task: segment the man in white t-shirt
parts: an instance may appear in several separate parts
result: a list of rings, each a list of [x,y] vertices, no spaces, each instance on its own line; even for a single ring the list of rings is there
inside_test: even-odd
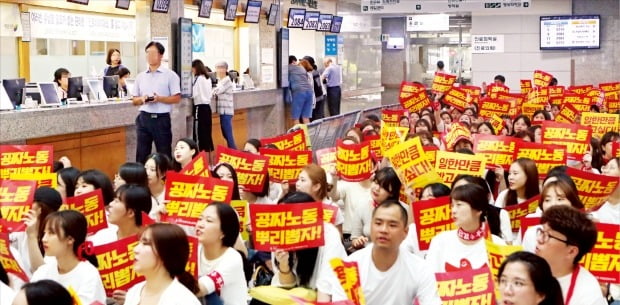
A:
[[[407,223],[407,212],[397,200],[387,200],[379,205],[373,212],[370,237],[373,243],[349,256],[346,260],[350,262],[355,261],[358,265],[362,290],[368,305],[401,304],[412,304],[416,300],[422,305],[440,305],[441,301],[437,292],[434,274],[425,264],[423,260],[406,250],[400,248],[402,241],[406,238],[408,229]],[[335,275],[330,279],[339,283],[331,287],[336,287],[331,294],[331,301],[341,301],[347,299],[346,294]]]
[[[597,230],[595,225],[585,214],[571,206],[560,205],[551,207],[545,210],[541,219],[541,226],[537,231],[537,241],[535,253],[545,259],[549,263],[553,275],[561,285],[565,305],[606,305],[607,303],[596,279],[589,271],[578,265],[581,258],[593,248],[597,239]]]

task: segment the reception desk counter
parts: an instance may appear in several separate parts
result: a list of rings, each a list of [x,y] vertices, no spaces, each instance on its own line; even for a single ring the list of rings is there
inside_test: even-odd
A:
[[[70,105],[52,108],[25,109],[0,112],[0,144],[54,144],[55,159],[62,155],[67,155],[78,168],[100,168],[112,177],[121,163],[135,160],[136,133],[135,128],[135,120],[140,108],[132,105],[130,101],[110,101],[112,102]],[[238,91],[234,93],[235,113],[233,124],[235,140],[239,148],[249,138],[258,138],[276,135],[285,131],[285,116],[281,89],[255,90]],[[173,141],[183,137],[191,137],[193,124],[191,100],[184,99],[172,109]],[[219,115],[213,113],[213,134],[214,145],[225,144],[219,126]]]

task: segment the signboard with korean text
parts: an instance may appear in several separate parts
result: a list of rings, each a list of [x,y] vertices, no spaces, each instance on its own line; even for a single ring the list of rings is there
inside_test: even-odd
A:
[[[205,151],[201,151],[197,156],[192,159],[180,172],[182,174],[192,176],[196,176],[209,177],[210,173],[207,155]]]
[[[588,211],[597,210],[602,205],[618,186],[619,182],[618,178],[610,176],[596,174],[579,170],[574,168],[568,167],[566,172],[572,179],[577,187],[579,196],[587,212]]]
[[[495,53],[504,53],[504,35],[472,35],[472,53],[476,54]]]
[[[252,237],[254,240],[255,249],[259,251],[275,251],[276,249],[288,251],[319,247],[324,244],[323,218],[323,210],[321,201],[312,203],[303,203],[293,204],[271,205],[252,204],[249,208],[253,232]]]
[[[312,151],[298,151],[270,149],[265,148],[260,150],[263,156],[269,157],[268,170],[271,181],[280,182],[288,181],[288,183],[293,183],[297,180],[302,168],[306,165],[312,162]]]
[[[489,267],[485,266],[479,269],[467,269],[442,273],[435,273],[437,284],[437,290],[443,304],[495,304],[494,282]]]
[[[409,118],[409,112],[405,109],[382,109],[381,112],[381,121],[383,121],[383,126],[394,127],[395,127],[399,126],[400,122],[400,118],[404,116],[408,118]],[[404,126],[407,127],[409,126]]]
[[[233,207],[237,213],[239,219],[240,231],[241,236],[244,241],[247,241],[249,237],[248,231],[245,229],[247,228],[246,224],[249,216],[247,215],[247,211],[249,211],[248,206],[248,202],[245,200],[232,200],[230,203],[231,207]]]
[[[456,75],[453,75],[439,72],[435,72],[435,73],[431,89],[435,92],[444,93],[448,91],[456,81]]]
[[[328,56],[337,56],[338,54],[338,50],[337,35],[325,35],[325,55]]]
[[[537,195],[517,205],[507,206],[504,208],[508,213],[510,217],[511,227],[513,232],[518,232],[521,227],[521,219],[527,216],[527,215],[535,213],[538,207],[539,207],[540,195]]]
[[[449,31],[449,14],[423,14],[421,15],[410,15],[406,17],[406,31],[410,32],[413,31]]]
[[[365,180],[371,177],[372,174],[373,164],[370,151],[370,144],[368,141],[358,144],[345,144],[339,139],[337,143],[336,164],[336,169],[340,178],[346,181],[350,181],[357,182]]]
[[[591,251],[585,254],[579,263],[586,269],[590,271],[600,282],[620,284],[620,256],[620,227],[616,224],[596,223],[598,235],[596,243]]]
[[[521,94],[528,94],[532,89],[532,81],[528,79],[522,79],[521,81],[520,79]]]
[[[500,117],[504,115],[509,115],[511,104],[509,101],[497,99],[484,99],[480,104],[480,108],[479,115],[484,118],[490,118],[494,116],[494,115]]]
[[[528,0],[496,0],[492,2],[480,0],[456,1],[458,0],[442,1],[414,0],[410,1],[389,1],[367,0],[361,0],[361,12],[370,14],[383,13],[394,13],[401,14],[414,13],[461,12],[465,11],[472,12],[481,12],[492,13],[498,11],[504,12],[509,11],[519,11],[528,10],[531,6],[532,1]]]
[[[94,234],[100,230],[108,227],[105,211],[105,205],[101,189],[95,189],[94,191],[73,197],[69,197],[66,199],[67,203],[63,205],[63,209],[75,210],[83,214],[86,218],[88,222],[88,234]]]
[[[498,274],[499,268],[506,257],[515,252],[522,251],[523,246],[517,245],[502,245],[496,244],[489,240],[485,240],[486,247],[489,263],[489,267],[490,271],[494,278],[496,278]]]
[[[315,151],[316,157],[315,163],[316,163],[320,166],[327,172],[331,171],[331,169],[336,167],[336,159],[337,161],[336,152],[336,147],[333,147],[329,148],[325,148]]]
[[[436,182],[443,182],[440,176],[435,172],[422,147],[420,137],[416,137],[405,142],[398,144],[383,154],[389,160],[396,171],[404,185],[414,188],[418,187],[422,187],[428,184]]]
[[[426,92],[426,88],[422,84],[418,83],[407,82],[403,81],[400,87],[399,99],[400,103],[404,109],[407,109],[410,113],[417,112],[429,106],[431,102]]]
[[[412,205],[413,215],[415,223],[415,227],[418,238],[418,243],[420,251],[428,250],[432,238],[444,231],[449,231],[457,228],[452,219],[450,205],[450,196],[435,198],[435,199],[419,201]]]
[[[515,150],[514,160],[521,158],[528,158],[534,160],[538,171],[539,179],[544,179],[549,171],[556,166],[561,166],[566,164],[567,157],[566,152],[566,146],[553,145],[522,141],[519,141]]]
[[[26,227],[23,221],[24,214],[27,214],[30,209],[34,199],[34,195],[36,188],[36,181],[0,180],[0,213],[4,222],[3,229],[9,232],[20,231],[24,231]]]
[[[308,144],[306,138],[305,133],[303,129],[297,129],[295,131],[278,136],[269,138],[262,138],[260,141],[263,146],[270,144],[274,144],[278,149],[283,150],[287,150],[302,151],[308,149]]]
[[[384,157],[386,152],[396,145],[404,140],[407,135],[409,128],[405,127],[392,127],[386,126],[382,127],[380,131],[381,147]]]
[[[436,155],[435,171],[436,171],[446,184],[451,184],[459,174],[465,174],[482,177],[484,173],[486,160],[484,156],[478,155],[471,155],[445,151],[438,151]]]
[[[196,176],[189,176],[169,171],[166,174],[165,199],[169,201],[166,204],[166,214],[162,216],[162,222],[167,222],[189,226],[194,226],[203,211],[210,202],[229,202],[232,196],[233,183],[232,182],[219,179]]]
[[[10,250],[10,245],[9,232],[0,232],[0,263],[6,272],[14,275],[18,277],[25,282],[28,282],[28,276],[19,263],[12,254]]]
[[[144,281],[144,277],[137,275],[133,267],[135,258],[134,249],[138,243],[138,236],[134,235],[114,242],[94,247],[94,252],[97,258],[98,264],[98,270],[107,296],[110,298],[115,290],[122,290],[126,291],[137,283]]]
[[[330,266],[338,279],[340,284],[345,292],[347,297],[347,301],[352,303],[354,305],[364,305],[366,304],[361,283],[361,279],[357,262],[346,262],[341,259],[343,258],[332,258],[330,261]]]
[[[571,160],[580,160],[589,149],[590,141],[592,134],[592,130],[590,127],[573,124],[568,124],[549,121],[543,121],[542,128],[542,144],[548,145],[553,144],[564,146],[567,148],[567,158]]]
[[[451,87],[444,96],[444,103],[448,105],[452,106],[462,112],[466,108],[468,107],[469,103],[467,96],[467,92],[457,87]]]
[[[496,168],[497,166],[501,166],[504,170],[508,170],[514,159],[514,153],[517,143],[516,139],[514,137],[506,136],[499,136],[476,134],[474,138],[474,152],[478,155],[482,155],[485,159],[487,168],[492,169]]]
[[[0,179],[9,179],[14,174],[47,174],[52,173],[53,155],[53,146],[49,145],[0,145]]]
[[[575,123],[575,120],[580,111],[575,108],[572,104],[568,103],[561,105],[560,111],[556,117],[555,116],[555,121],[557,122],[570,124]]]
[[[581,125],[588,126],[592,127],[593,132],[593,136],[600,139],[606,132],[613,131],[617,132],[620,131],[620,114],[603,113],[585,112],[581,114]]]
[[[243,186],[246,191],[253,192],[261,192],[267,182],[268,162],[269,158],[264,156],[254,154],[240,151],[220,145],[218,145],[216,149],[216,164],[222,162],[230,164],[235,170],[237,177],[239,186]]]
[[[534,86],[543,87],[548,87],[553,77],[553,75],[544,71],[540,70],[535,70],[534,73],[533,78],[533,82]]]

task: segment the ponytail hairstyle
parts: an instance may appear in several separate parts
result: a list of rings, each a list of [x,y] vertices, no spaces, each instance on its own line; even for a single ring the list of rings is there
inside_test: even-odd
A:
[[[91,242],[86,242],[87,229],[88,225],[86,218],[82,213],[74,210],[64,210],[51,213],[47,216],[45,221],[46,225],[46,231],[49,231],[58,235],[60,239],[72,238],[74,242],[73,245],[73,254],[77,256],[80,260],[87,260],[96,267],[98,267],[98,263],[96,257],[92,251],[93,247]]]
[[[497,210],[490,207],[488,199],[488,190],[487,190],[476,183],[459,186],[453,189],[450,196],[452,200],[457,200],[465,202],[470,205],[471,209],[476,210],[481,212],[479,221],[481,225],[488,220],[489,227],[492,234],[497,236],[501,236],[501,231],[500,227],[499,214]]]
[[[189,242],[186,233],[177,225],[165,223],[157,223],[149,225],[144,233],[150,232],[150,237],[152,241],[155,252],[161,261],[164,267],[172,278],[177,278],[178,281],[195,294],[199,291],[199,286],[197,280],[188,272],[185,269],[190,253]]]

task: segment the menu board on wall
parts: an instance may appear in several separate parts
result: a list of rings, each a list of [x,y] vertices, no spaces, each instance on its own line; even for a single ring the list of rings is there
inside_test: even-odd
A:
[[[179,18],[179,33],[180,41],[177,45],[176,56],[176,62],[175,67],[180,78],[181,82],[181,96],[188,98],[192,96],[192,77],[191,73],[193,44],[192,37],[192,19],[188,18]]]

